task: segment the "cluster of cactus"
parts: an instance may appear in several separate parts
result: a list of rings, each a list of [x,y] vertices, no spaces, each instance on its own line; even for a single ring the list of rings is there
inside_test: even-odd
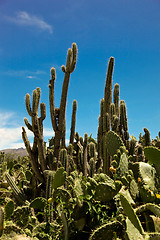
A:
[[[151,141],[149,130],[144,127],[144,135],[139,137],[139,142],[132,135],[129,140],[126,105],[123,100],[119,101],[119,83],[114,85],[112,102],[112,79],[114,63],[114,58],[110,57],[105,86],[104,96],[101,100],[101,107],[97,137],[97,141],[86,133],[82,137],[75,133],[77,102],[73,100],[69,146],[65,144],[67,95],[69,85],[70,75],[75,69],[77,58],[77,45],[73,43],[67,54],[66,66],[62,66],[64,77],[60,104],[59,108],[55,108],[54,91],[54,86],[56,78],[55,68],[51,68],[51,79],[49,83],[49,100],[51,121],[55,135],[49,141],[49,147],[46,147],[43,135],[43,122],[46,116],[46,107],[44,103],[40,103],[41,89],[37,87],[33,92],[32,107],[30,94],[26,94],[26,108],[31,120],[31,124],[27,118],[23,119],[27,127],[34,134],[33,147],[29,142],[25,128],[22,128],[22,137],[29,157],[15,161],[6,161],[4,153],[0,155],[0,171],[4,173],[3,177],[7,179],[9,196],[3,198],[3,205],[0,209],[0,236],[14,229],[15,232],[24,233],[34,239],[62,239],[69,240],[82,238],[91,240],[98,239],[155,239],[160,237],[160,230],[157,223],[160,219],[160,207],[155,204],[160,204],[159,182],[160,162],[160,133],[156,140]],[[40,117],[38,115],[40,105]]]
[[[1,152],[0,155],[0,181],[3,181],[3,177],[5,176],[3,176],[6,170],[7,170],[7,166],[6,157],[4,152]]]
[[[104,96],[105,97],[101,99],[101,109],[99,118],[99,122],[97,138],[98,148],[98,155],[101,160],[102,160],[103,164],[103,171],[104,173],[109,174],[110,161],[111,161],[111,155],[108,151],[108,150],[106,146],[106,142],[108,142],[107,135],[107,133],[111,130],[118,134],[120,136],[124,143],[127,147],[128,149],[129,141],[129,136],[128,129],[127,116],[126,105],[124,100],[119,101],[119,84],[117,83],[115,84],[113,92],[113,103],[112,100],[112,78],[114,63],[114,59],[115,58],[111,57],[108,64],[108,68],[105,87]]]

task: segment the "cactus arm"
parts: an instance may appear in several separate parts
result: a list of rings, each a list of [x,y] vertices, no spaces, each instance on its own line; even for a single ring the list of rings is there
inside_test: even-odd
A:
[[[109,61],[108,66],[106,81],[105,88],[104,96],[105,102],[105,111],[110,114],[110,107],[112,100],[112,78],[114,63],[114,59],[112,56]]]
[[[38,164],[39,166],[38,161],[36,161],[37,157],[37,141],[34,139],[33,147],[32,150],[28,139],[27,136],[26,132],[24,127],[22,127],[22,136],[25,146],[30,157],[31,163],[32,168],[36,176],[40,181],[40,182],[44,182],[44,179],[42,175],[39,170],[38,166]]]
[[[114,87],[114,94],[113,92],[114,97],[115,111],[115,112],[118,118],[119,116],[119,85],[117,82]]]
[[[29,122],[27,118],[24,118],[24,119],[25,124],[29,130],[33,132],[33,130],[32,126]]]
[[[54,93],[54,85],[56,77],[56,73],[55,68],[52,67],[51,70],[51,79],[49,85],[49,96],[50,110],[50,114],[51,118],[52,126],[55,132],[57,129],[57,127],[55,115],[55,108]]]
[[[147,128],[145,128],[143,129],[145,133],[144,138],[145,136],[145,146],[150,146],[151,144],[150,132],[149,131]]]
[[[42,121],[46,118],[46,105],[43,103],[40,104],[41,113],[41,117],[40,117]]]
[[[74,71],[77,60],[77,47],[76,43],[73,43],[72,46],[72,51],[73,55],[72,53],[73,57],[72,55],[72,60],[70,68],[70,73],[72,73]]]
[[[28,140],[26,132],[24,127],[22,127],[22,138],[28,153],[31,157],[32,153],[32,151],[29,140]]]
[[[29,115],[30,116],[32,117],[32,113],[33,115],[31,108],[30,100],[30,96],[27,92],[25,100],[26,104],[26,108]]]
[[[62,90],[61,101],[60,106],[59,123],[59,130],[62,131],[63,131],[63,120],[65,117],[65,113],[67,100],[67,96],[69,84],[69,82],[71,71],[72,73],[74,69],[76,64],[77,54],[77,48],[75,43],[72,44],[72,50],[71,48],[69,49],[68,50],[67,60],[65,73],[63,85]]]
[[[7,173],[5,174],[6,178],[6,179],[11,188],[16,199],[20,204],[24,204],[26,200],[25,197],[25,195],[23,193],[16,185],[9,173]]]
[[[120,106],[120,123],[123,127],[124,131],[127,132],[128,130],[127,115],[126,109],[126,105],[124,101],[121,101]]]
[[[75,131],[76,117],[77,103],[77,102],[75,99],[73,102],[72,117],[71,127],[70,140],[70,144],[73,144],[74,140]]]
[[[84,176],[86,176],[87,178],[88,168],[87,153],[87,146],[88,136],[86,132],[84,136],[84,140],[83,155],[83,170]]]

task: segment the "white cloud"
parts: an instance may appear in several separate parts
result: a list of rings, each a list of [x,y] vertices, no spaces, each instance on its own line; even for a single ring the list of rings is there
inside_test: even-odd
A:
[[[6,112],[2,113],[1,111],[0,116],[0,127],[4,126],[9,123],[9,121],[14,114],[13,112]]]
[[[26,26],[35,27],[41,29],[39,30],[48,31],[52,34],[53,32],[52,26],[50,25],[42,19],[34,15],[32,15],[28,13],[25,11],[21,11],[17,12],[15,17],[8,17],[9,20],[19,25]]]
[[[6,70],[8,71],[0,72],[3,74],[8,76],[26,78],[31,79],[35,78],[33,79],[40,79],[38,78],[42,75],[45,75],[46,73],[45,71],[39,70],[34,71],[24,70]]]
[[[12,112],[4,112],[3,114],[1,110],[0,117],[0,150],[6,149],[9,148],[16,148],[25,147],[22,138],[22,127],[20,126],[15,126],[16,118],[15,120],[16,114]],[[50,138],[55,135],[54,134],[53,130],[49,128],[44,128],[44,138]],[[33,133],[26,128],[28,127],[25,127],[29,141],[32,142],[33,138]],[[14,124],[11,124],[11,120],[12,122]]]
[[[32,79],[36,77],[33,76],[27,76],[27,78]]]

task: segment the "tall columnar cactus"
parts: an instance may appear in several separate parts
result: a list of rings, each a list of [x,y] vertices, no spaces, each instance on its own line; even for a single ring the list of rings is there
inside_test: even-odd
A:
[[[123,140],[124,138],[125,144],[127,147],[128,149],[129,145],[129,140],[128,142],[129,138],[128,127],[127,118],[126,105],[124,100],[121,100],[120,105],[120,133]]]
[[[85,133],[84,138],[83,153],[83,172],[84,176],[87,176],[88,172],[88,162],[87,153],[87,149],[88,135],[89,134]]]
[[[105,106],[105,112],[109,113],[110,116],[110,111],[112,99],[112,78],[114,63],[114,59],[112,56],[109,61],[108,66],[106,81],[104,94]]]
[[[45,170],[44,175],[45,173],[46,183],[46,198],[47,200],[51,198],[52,197],[53,189],[53,181],[55,172],[50,170]],[[53,220],[53,203],[52,203],[48,205],[47,204],[48,212],[46,214],[46,221],[48,222],[52,222]]]
[[[16,199],[18,203],[23,204],[27,203],[24,193],[17,187],[14,181],[8,172],[7,174],[6,172],[5,177],[6,175],[6,179],[11,188],[13,192],[14,196]]]
[[[119,85],[117,82],[114,87],[114,99],[115,109],[115,113],[117,116],[118,118],[119,116]]]
[[[43,120],[45,119],[46,115],[46,108],[44,103],[40,103],[40,109],[41,115],[39,118],[38,115],[40,96],[41,92],[40,88],[36,88],[33,92],[32,108],[31,109],[31,104],[30,95],[26,93],[26,105],[27,111],[32,120],[32,124],[30,124],[27,118],[24,118],[24,121],[28,129],[33,132],[34,136],[33,147],[31,147],[29,140],[28,140],[26,132],[24,127],[22,127],[22,136],[25,146],[30,157],[31,161],[32,168],[36,176],[39,180],[39,181],[44,182],[44,178],[42,173],[41,172],[41,168],[43,172],[47,168],[46,163],[46,157],[45,146],[43,138]]]
[[[69,87],[70,74],[74,71],[77,60],[77,47],[76,43],[73,43],[71,48],[68,49],[67,59],[66,66],[62,65],[62,70],[65,74],[64,79],[62,90],[60,106],[59,108],[55,108],[54,91],[54,87],[56,76],[55,68],[51,68],[51,79],[49,83],[49,97],[50,107],[50,111],[52,126],[55,132],[55,141],[54,150],[55,158],[59,156],[60,145],[63,141],[63,146],[64,144],[65,120],[65,116],[67,100],[68,87]]]
[[[77,101],[75,99],[73,102],[72,118],[71,126],[70,139],[70,144],[73,144],[74,140],[75,132],[76,116],[77,105]]]
[[[109,170],[111,158],[110,154],[106,148],[106,133],[110,131],[111,130],[118,134],[122,139],[128,150],[129,146],[129,137],[127,119],[126,106],[124,101],[121,101],[120,105],[119,103],[119,84],[116,83],[114,87],[113,96],[113,103],[112,100],[112,78],[114,63],[114,59],[112,56],[109,61],[105,86],[104,98],[102,98],[101,103],[101,109],[99,119],[99,123],[97,136],[98,146],[98,160],[102,158],[103,164],[103,172],[107,174],[109,174]]]

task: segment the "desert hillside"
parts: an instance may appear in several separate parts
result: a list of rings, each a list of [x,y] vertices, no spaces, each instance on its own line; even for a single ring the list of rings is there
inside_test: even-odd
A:
[[[16,156],[22,156],[20,157],[25,156],[29,155],[28,154],[26,150],[27,149],[21,148],[17,148],[19,149],[6,149],[0,150],[0,152],[5,152],[7,154],[14,154]]]

